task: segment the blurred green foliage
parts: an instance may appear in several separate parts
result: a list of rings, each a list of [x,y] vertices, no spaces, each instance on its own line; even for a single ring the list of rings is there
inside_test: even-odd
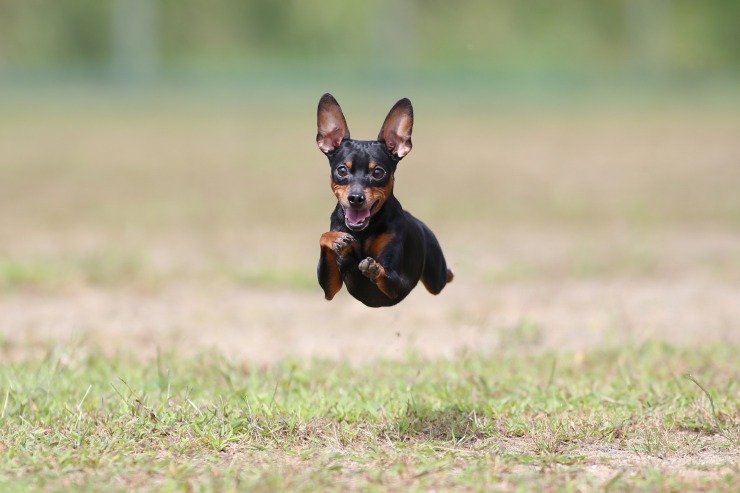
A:
[[[475,73],[548,74],[557,73],[640,74],[667,74],[693,77],[740,73],[740,3],[735,0],[601,0],[560,0],[450,1],[334,0],[220,0],[209,2],[186,0],[11,0],[0,2],[0,75],[26,72],[85,71],[124,75],[148,71],[160,76],[179,71],[245,71],[274,66],[288,66],[310,69],[352,69],[357,67],[392,72],[467,71]]]

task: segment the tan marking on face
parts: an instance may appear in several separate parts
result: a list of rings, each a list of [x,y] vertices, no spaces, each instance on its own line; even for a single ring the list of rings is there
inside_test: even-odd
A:
[[[344,208],[348,203],[349,185],[345,184],[339,184],[334,181],[334,173],[333,170],[330,177],[331,183],[331,187],[337,199],[342,205]],[[346,161],[348,162],[342,163],[351,171],[353,163],[350,161]]]
[[[337,199],[344,207],[348,202],[347,196],[348,196],[350,187],[347,185],[342,185],[335,183],[332,179],[331,186],[333,191]]]
[[[377,202],[379,203],[373,210],[373,215],[379,211],[389,196],[392,194],[394,182],[394,176],[391,175],[386,185],[382,187],[370,187],[364,191],[368,201],[371,206]]]

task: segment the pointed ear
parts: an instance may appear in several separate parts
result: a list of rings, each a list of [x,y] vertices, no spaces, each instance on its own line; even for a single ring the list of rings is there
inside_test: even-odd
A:
[[[413,123],[413,109],[409,99],[403,98],[396,103],[390,111],[385,120],[379,133],[378,140],[385,143],[388,150],[395,156],[400,159],[410,152],[412,145],[411,138]]]
[[[319,102],[317,113],[317,126],[318,130],[316,139],[319,149],[326,154],[335,150],[344,139],[348,139],[350,135],[344,116],[340,107],[334,97],[331,94],[327,93],[322,96]]]

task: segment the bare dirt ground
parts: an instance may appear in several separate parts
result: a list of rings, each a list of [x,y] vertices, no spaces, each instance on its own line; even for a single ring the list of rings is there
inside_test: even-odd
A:
[[[439,296],[433,297],[420,285],[401,305],[386,309],[368,309],[342,290],[332,302],[326,302],[320,289],[310,278],[315,258],[307,259],[307,287],[264,287],[192,278],[168,280],[156,286],[107,286],[71,285],[60,289],[11,292],[0,296],[0,324],[6,349],[18,356],[53,342],[90,345],[107,352],[132,352],[148,359],[159,350],[192,353],[212,348],[239,359],[267,363],[290,356],[336,358],[365,362],[380,358],[396,358],[412,352],[431,357],[453,357],[467,351],[495,354],[500,349],[545,350],[576,352],[601,347],[636,345],[648,340],[660,340],[683,346],[714,342],[740,343],[740,286],[731,271],[715,271],[714,263],[725,264],[740,248],[740,240],[715,238],[715,262],[700,264],[675,272],[664,254],[667,271],[657,276],[610,274],[564,278],[548,266],[547,261],[536,266],[537,258],[524,261],[520,253],[515,262],[541,269],[533,278],[524,273],[521,279],[477,262],[480,252],[458,262],[457,277]],[[672,248],[686,247],[679,253],[687,258],[711,251],[703,241],[699,253],[672,237]],[[452,258],[461,255],[453,240]],[[540,236],[532,236],[531,241],[542,241]]]
[[[452,356],[463,351],[495,352],[505,346],[566,351],[660,339],[680,344],[740,340],[740,140],[740,113],[732,108],[522,113],[501,114],[481,109],[435,114],[432,105],[416,119],[414,152],[398,166],[396,192],[405,205],[436,230],[457,279],[438,298],[419,288],[397,308],[367,310],[343,291],[330,303],[324,301],[314,277],[318,241],[333,206],[325,160],[313,144],[313,101],[304,108],[275,114],[237,106],[206,111],[201,106],[95,105],[75,109],[75,119],[67,118],[72,107],[17,107],[0,115],[0,335],[18,357],[39,342],[95,341],[101,350],[154,354],[156,348],[198,351],[211,346],[240,358],[268,362],[290,355],[369,360],[417,352],[427,356]],[[372,134],[382,116],[364,105],[347,103],[354,135]]]
[[[4,296],[0,303],[0,320],[5,344],[21,352],[28,344],[89,343],[108,352],[132,352],[151,359],[158,350],[174,350],[192,353],[211,347],[240,359],[267,363],[290,356],[342,358],[358,361],[399,357],[411,351],[429,357],[452,357],[467,351],[490,353],[507,346],[562,351],[576,351],[622,344],[639,344],[650,339],[685,345],[722,341],[735,344],[740,343],[740,288],[709,282],[651,282],[639,281],[541,283],[474,289],[459,282],[436,300],[420,290],[398,309],[370,310],[345,295],[328,304],[318,292],[311,294],[279,290],[204,288],[193,286],[172,287],[156,294],[86,290],[60,295]]]

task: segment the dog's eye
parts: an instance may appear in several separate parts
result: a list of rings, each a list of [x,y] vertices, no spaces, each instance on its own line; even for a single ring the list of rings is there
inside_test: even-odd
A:
[[[386,175],[386,171],[382,168],[378,167],[375,167],[372,171],[372,177],[375,179],[381,179]]]
[[[343,165],[341,165],[336,168],[336,173],[338,177],[346,177],[349,173],[349,171],[347,167]]]

